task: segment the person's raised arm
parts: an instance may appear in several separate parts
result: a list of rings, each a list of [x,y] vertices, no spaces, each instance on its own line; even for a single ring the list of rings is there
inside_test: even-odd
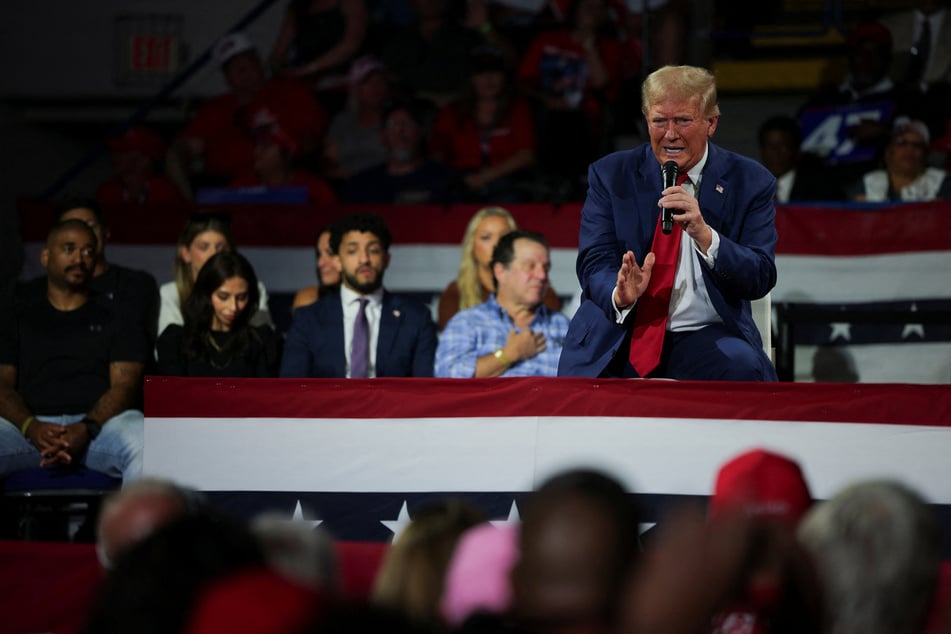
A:
[[[283,71],[287,75],[299,77],[315,75],[323,71],[348,61],[360,50],[366,35],[368,19],[366,7],[364,0],[344,0],[341,10],[345,18],[345,28],[343,36],[337,44],[315,59],[309,60],[301,66]]]

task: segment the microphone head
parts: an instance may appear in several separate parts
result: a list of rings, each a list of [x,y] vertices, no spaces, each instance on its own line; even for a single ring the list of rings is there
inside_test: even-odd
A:
[[[671,160],[664,163],[662,167],[663,184],[665,189],[674,186],[677,180],[679,172],[679,166],[675,161]]]

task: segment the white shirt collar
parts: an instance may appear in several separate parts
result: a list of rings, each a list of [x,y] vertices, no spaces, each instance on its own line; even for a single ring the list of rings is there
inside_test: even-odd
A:
[[[382,303],[383,292],[384,292],[382,287],[377,289],[368,295],[362,295],[351,289],[344,284],[341,284],[340,289],[340,293],[341,301],[344,306],[348,306],[353,303],[357,302],[361,297],[368,297],[370,304],[379,305]]]
[[[702,157],[687,173],[687,175],[694,187],[694,193],[695,197],[698,189],[702,173],[708,158],[709,150],[709,143],[707,143]]]

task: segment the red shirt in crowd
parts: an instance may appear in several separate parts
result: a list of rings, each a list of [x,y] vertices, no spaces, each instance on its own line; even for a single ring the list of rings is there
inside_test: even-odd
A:
[[[521,149],[534,149],[535,145],[534,123],[531,108],[526,102],[519,100],[514,103],[508,117],[492,129],[484,133],[477,128],[473,117],[468,117],[460,121],[454,104],[447,105],[438,114],[434,124],[430,146],[431,154],[457,170],[472,170],[501,163]]]
[[[594,118],[600,115],[600,105],[589,82],[589,69],[584,47],[567,29],[541,32],[532,42],[521,60],[517,78],[544,93],[557,96],[576,94],[581,108]],[[599,37],[596,44],[601,59],[610,80],[604,88],[605,97],[609,102],[615,98],[622,73],[621,43],[611,38]]]
[[[254,141],[250,133],[254,113],[267,109],[280,121],[283,128],[303,140],[305,149],[315,148],[327,132],[328,116],[324,108],[307,88],[296,82],[271,78],[248,104],[243,105],[232,92],[212,99],[201,107],[180,135],[187,139],[199,139],[205,142],[204,161],[204,172],[209,175],[232,178],[253,164]]]

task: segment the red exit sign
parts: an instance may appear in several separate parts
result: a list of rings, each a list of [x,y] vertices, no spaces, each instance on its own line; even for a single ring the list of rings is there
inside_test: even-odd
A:
[[[177,64],[178,37],[173,35],[132,35],[131,40],[130,70],[139,72],[169,73],[176,70]]]

